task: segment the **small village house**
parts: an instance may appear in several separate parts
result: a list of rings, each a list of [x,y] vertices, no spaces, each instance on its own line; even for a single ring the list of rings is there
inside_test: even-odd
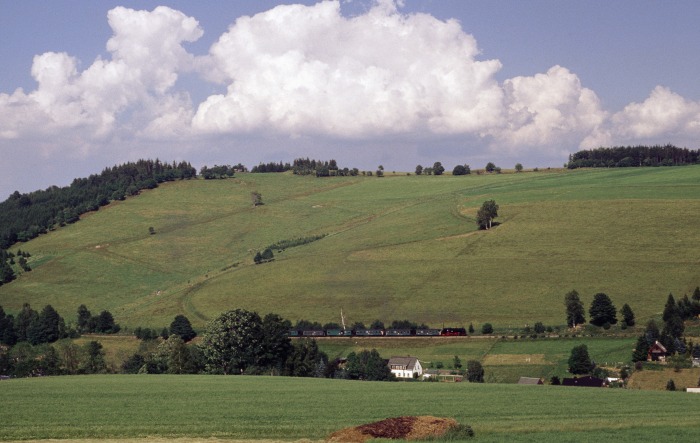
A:
[[[667,349],[657,340],[649,349],[647,357],[647,361],[658,361],[665,362],[666,358],[668,354]]]
[[[388,362],[388,365],[391,371],[397,378],[410,379],[421,377],[423,374],[423,369],[420,363],[416,357],[405,356],[407,357],[391,357]]]

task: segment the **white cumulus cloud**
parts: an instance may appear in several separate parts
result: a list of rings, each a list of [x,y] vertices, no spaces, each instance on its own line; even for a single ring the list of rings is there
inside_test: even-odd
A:
[[[174,120],[169,114],[177,115],[182,113],[182,97],[174,97],[166,93],[178,79],[178,72],[192,68],[194,58],[180,45],[185,41],[194,41],[203,34],[196,20],[167,7],[159,7],[150,12],[117,7],[109,12],[107,20],[115,33],[105,46],[111,54],[111,60],[96,59],[85,71],[79,72],[77,60],[65,53],[50,52],[35,56],[31,72],[38,85],[35,91],[26,93],[20,89],[11,94],[0,94],[0,136],[6,138],[32,137],[41,134],[53,134],[78,129],[82,138],[97,140],[108,136],[122,125],[133,130],[131,123],[120,120],[120,113],[129,108],[139,109],[142,117],[156,125],[158,119]]]
[[[497,60],[477,61],[476,57],[479,53],[475,39],[464,32],[456,21],[440,21],[427,14],[402,15],[392,2],[383,1],[363,15],[347,19],[342,16],[338,2],[323,2],[309,7],[300,5],[280,6],[252,17],[242,17],[212,46],[209,58],[200,62],[212,72],[210,77],[228,85],[226,94],[214,95],[199,105],[192,124],[197,130],[208,132],[234,132],[266,129],[288,134],[320,134],[342,137],[361,138],[375,135],[428,131],[436,133],[455,133],[487,130],[499,121],[503,93],[493,75],[502,67]]]

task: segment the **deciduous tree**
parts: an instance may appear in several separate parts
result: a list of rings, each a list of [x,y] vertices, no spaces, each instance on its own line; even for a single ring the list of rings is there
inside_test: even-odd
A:
[[[184,342],[188,342],[197,336],[188,318],[181,314],[176,316],[170,326],[170,334],[173,335],[173,334],[181,337]]]
[[[467,363],[467,381],[474,383],[484,383],[484,376],[485,372],[480,362],[475,360],[469,360]]]
[[[372,381],[377,381],[390,380],[394,378],[389,368],[375,348],[370,351],[364,350],[359,353],[351,352],[348,356],[346,370],[349,378],[354,379]]]
[[[498,211],[499,207],[494,200],[489,200],[484,202],[480,208],[477,213],[477,224],[480,229],[484,229],[488,230],[492,227],[492,223],[495,218],[498,217]]]
[[[202,349],[207,361],[207,368],[210,372],[228,374],[242,373],[246,368],[255,365],[262,345],[262,320],[256,312],[252,312],[241,309],[238,309],[224,313],[209,323],[202,337]]]

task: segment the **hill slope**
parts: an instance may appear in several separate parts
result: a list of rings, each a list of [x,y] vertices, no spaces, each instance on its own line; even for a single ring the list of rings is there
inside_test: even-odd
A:
[[[164,326],[182,312],[198,327],[225,310],[241,307],[265,313],[274,312],[292,320],[338,321],[341,307],[348,322],[407,318],[432,325],[492,322],[496,328],[542,321],[554,325],[564,323],[563,295],[575,287],[587,308],[596,292],[606,292],[619,307],[629,302],[640,320],[660,314],[668,292],[681,296],[699,285],[700,239],[700,167],[648,168],[470,176],[343,177],[322,179],[281,174],[241,174],[231,180],[174,182],[85,216],[82,221],[19,246],[31,253],[33,271],[0,288],[0,304],[11,313],[27,302],[37,309],[50,302],[69,321],[83,302],[94,312],[108,308],[123,326]],[[327,233],[323,239],[277,253],[272,263],[253,265],[254,252],[278,241]],[[498,228],[477,232],[474,217],[482,201],[493,198],[500,206]],[[252,207],[250,192],[261,192],[265,206]]]

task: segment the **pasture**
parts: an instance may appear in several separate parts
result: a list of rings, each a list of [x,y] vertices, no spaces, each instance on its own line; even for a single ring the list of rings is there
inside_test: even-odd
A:
[[[516,383],[521,376],[544,378],[548,383],[551,376],[568,377],[568,360],[572,348],[581,344],[586,344],[592,359],[602,366],[614,368],[620,364],[630,364],[636,337],[616,338],[576,337],[578,338],[501,340],[496,338],[441,338],[384,339],[375,338],[321,339],[317,341],[320,349],[327,353],[330,359],[347,356],[351,352],[358,352],[364,349],[376,349],[385,359],[394,356],[414,356],[418,358],[425,369],[437,368],[441,366],[446,370],[454,369],[453,364],[455,354],[459,357],[464,369],[468,360],[476,360],[481,362],[485,370],[485,378],[486,382],[509,383]]]
[[[109,375],[21,379],[0,382],[0,403],[7,406],[0,409],[0,440],[53,439],[137,439],[210,438],[247,440],[268,439],[283,440],[322,439],[335,430],[391,417],[407,415],[430,415],[451,417],[474,428],[478,441],[590,441],[594,440],[637,441],[657,441],[672,436],[675,441],[693,441],[700,437],[700,424],[697,420],[698,398],[694,394],[648,391],[457,383],[397,383],[239,376],[121,376]]]
[[[240,174],[229,180],[175,182],[84,216],[81,221],[18,246],[32,254],[33,271],[0,288],[0,303],[8,313],[17,312],[25,301],[37,310],[50,303],[71,323],[80,303],[95,313],[108,308],[123,327],[147,326],[159,329],[169,324],[175,315],[183,313],[199,328],[223,311],[240,307],[264,313],[275,312],[290,320],[339,321],[341,307],[348,322],[405,319],[436,326],[493,323],[497,333],[540,321],[553,326],[564,324],[563,295],[577,288],[587,309],[596,291],[607,293],[618,308],[629,302],[641,323],[659,316],[669,291],[680,298],[700,284],[696,270],[700,259],[700,166],[689,167],[541,172],[493,175],[448,176],[343,177],[320,179],[282,174]],[[254,253],[277,241],[327,233],[320,241],[278,252],[271,263],[253,265]],[[488,198],[500,204],[497,228],[478,232],[473,218],[477,208]],[[252,208],[250,192],[261,192],[265,205]]]

